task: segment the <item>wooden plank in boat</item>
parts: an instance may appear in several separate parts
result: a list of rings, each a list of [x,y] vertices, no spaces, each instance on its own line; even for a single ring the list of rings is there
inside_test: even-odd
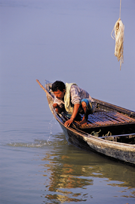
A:
[[[107,125],[114,123],[116,123],[116,120],[115,120],[106,114],[106,112],[101,112],[99,115],[99,113],[95,115],[98,121],[102,121],[104,123],[109,124]],[[91,115],[90,116],[91,118]]]
[[[110,112],[108,115],[106,112],[106,116],[107,114],[109,120],[109,118],[113,118],[116,122],[117,124],[117,122],[120,123],[118,122],[124,123],[122,122],[127,122],[126,117],[124,121],[121,117],[121,114],[116,112]]]
[[[88,117],[88,124],[84,124],[79,127],[83,129],[86,128],[102,127],[118,125],[135,124],[135,120],[134,118],[130,118],[130,117],[124,114],[116,112],[117,111],[109,111],[107,112],[104,111],[100,112],[96,112],[92,114],[91,113]]]

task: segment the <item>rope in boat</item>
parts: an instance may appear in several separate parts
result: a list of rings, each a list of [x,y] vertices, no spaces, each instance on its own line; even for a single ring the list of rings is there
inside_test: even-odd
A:
[[[116,22],[113,29],[111,33],[111,37],[115,40],[115,49],[114,54],[117,58],[119,62],[120,60],[120,69],[121,71],[121,66],[124,61],[123,58],[123,53],[124,47],[123,49],[124,37],[124,25],[121,20],[121,0],[120,1],[120,5],[119,18]]]

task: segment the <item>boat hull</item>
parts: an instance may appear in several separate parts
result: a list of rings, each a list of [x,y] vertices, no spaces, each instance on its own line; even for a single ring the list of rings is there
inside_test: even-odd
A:
[[[97,137],[91,135],[87,135],[80,133],[69,127],[70,128],[65,127],[58,119],[58,121],[65,135],[68,142],[80,148],[87,150],[91,150],[107,156],[125,162],[135,165],[135,145],[126,144],[109,141],[101,139]]]

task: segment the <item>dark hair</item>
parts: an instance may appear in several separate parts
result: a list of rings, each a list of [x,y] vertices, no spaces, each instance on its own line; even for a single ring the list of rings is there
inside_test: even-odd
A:
[[[61,81],[55,81],[52,85],[52,91],[54,92],[58,90],[63,91],[65,88],[65,84]]]

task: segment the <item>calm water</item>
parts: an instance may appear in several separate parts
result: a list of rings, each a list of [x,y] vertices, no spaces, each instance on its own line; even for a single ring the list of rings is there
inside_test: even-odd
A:
[[[135,29],[135,0],[128,1],[124,0],[122,2],[121,18],[125,26],[124,59],[124,63],[120,71],[119,63],[114,55],[114,41],[111,37],[111,32],[115,23],[119,17],[119,6],[120,2],[117,0],[56,0],[0,0],[0,204],[36,204],[65,203],[88,203],[101,204],[108,203],[131,204],[135,203],[135,168],[96,154],[92,152],[86,152],[73,146],[68,144],[62,131],[50,112],[47,102],[45,94],[36,82],[37,77],[43,85],[46,78],[52,82],[57,79],[67,82],[75,82],[81,87],[85,89],[94,97],[135,111],[135,41],[134,37]]]

